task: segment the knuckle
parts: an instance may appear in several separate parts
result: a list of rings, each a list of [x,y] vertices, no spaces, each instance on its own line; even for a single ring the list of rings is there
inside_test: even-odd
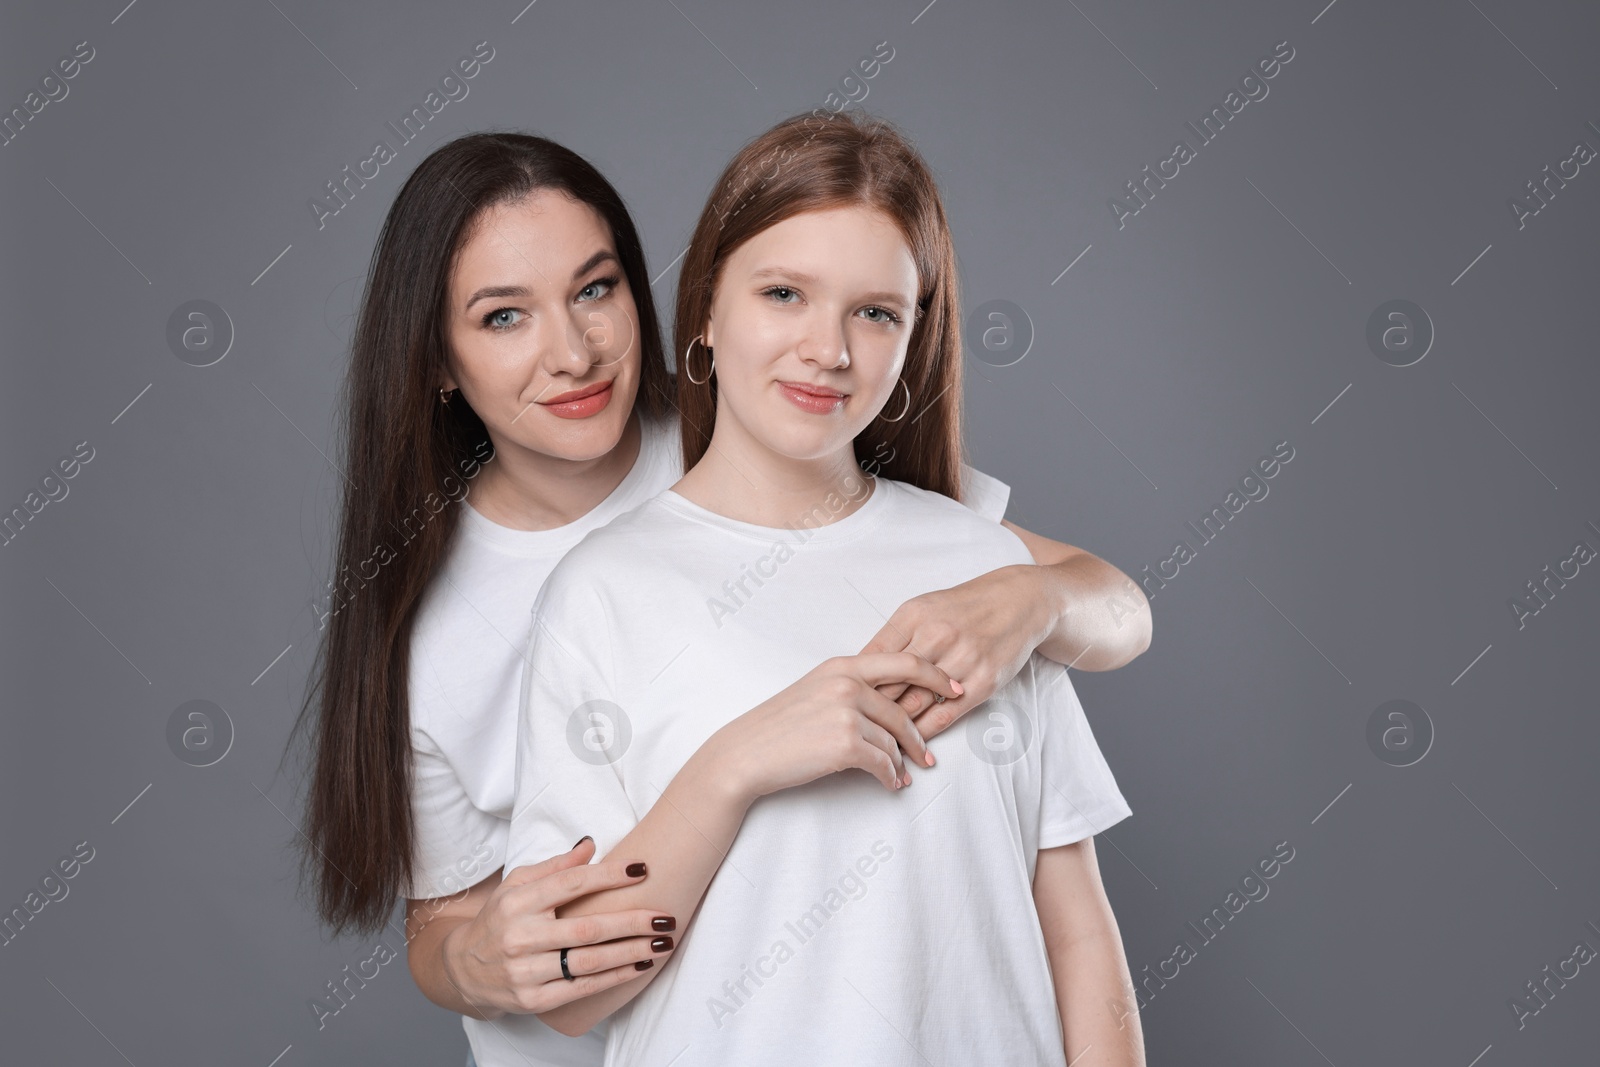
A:
[[[575,942],[581,944],[589,944],[599,940],[602,935],[599,922],[594,918],[585,916],[575,920],[573,928],[573,937]]]
[[[844,675],[835,675],[828,681],[827,694],[831,699],[839,701],[848,700],[855,694],[856,686],[854,680]]]

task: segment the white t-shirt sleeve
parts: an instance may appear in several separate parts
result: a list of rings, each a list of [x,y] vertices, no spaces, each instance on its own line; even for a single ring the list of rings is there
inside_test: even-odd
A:
[[[1095,739],[1065,667],[1036,654],[1030,660],[1036,697],[1037,724],[1042,736],[1041,767],[1042,781],[1038,846],[1039,850],[1067,845],[1102,832],[1132,814]]]
[[[502,820],[474,805],[457,773],[425,732],[412,730],[413,865],[405,896],[414,900],[451,896],[483,880],[503,863],[505,848],[505,826]]]
[[[968,465],[962,464],[962,503],[981,516],[997,523],[1003,518],[1008,504],[1010,491],[1009,485]]]
[[[535,620],[524,665],[516,758],[516,789],[507,847],[506,869],[538,862],[570,849],[586,833],[595,839],[598,856],[605,856],[639,822],[621,781],[616,764],[626,754],[631,734],[627,714],[612,700],[611,681],[614,677],[606,618],[597,596],[582,580],[563,580],[560,566],[543,587],[533,610]]]

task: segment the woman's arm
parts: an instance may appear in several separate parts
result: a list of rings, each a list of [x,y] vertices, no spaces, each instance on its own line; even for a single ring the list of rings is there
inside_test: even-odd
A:
[[[1035,647],[1045,657],[1080,670],[1103,671],[1121,668],[1148,649],[1153,629],[1147,598],[1137,584],[1116,567],[1081,548],[1045,538],[1003,520],[1002,524],[1024,542],[1040,571],[1033,575],[1048,620],[1046,636]]]
[[[1065,1057],[1077,1067],[1145,1067],[1141,1024],[1118,927],[1100,879],[1092,836],[1072,844],[1038,852],[1033,894],[1050,961],[1063,1032]]]
[[[935,736],[1011,680],[1034,651],[1075,669],[1101,671],[1122,666],[1149,648],[1152,616],[1142,590],[1116,567],[1080,548],[1047,539],[1003,521],[1028,548],[1036,564],[1001,567],[962,584],[915,597],[902,604],[862,652],[911,650],[965,682],[967,696],[931,707],[932,695],[924,691],[884,691],[913,715],[925,739]]]
[[[595,846],[587,837],[570,851],[535,865],[518,867],[503,878],[500,869],[469,889],[449,897],[409,900],[406,921],[408,967],[420,991],[441,1007],[479,1019],[542,1011],[633,978],[640,963],[647,967],[658,953],[661,933],[676,928],[672,915],[640,910],[595,915],[582,929],[572,920],[557,919],[555,909],[577,897],[609,887],[637,884],[644,875],[628,875],[623,861],[589,865]],[[571,983],[560,976],[559,949],[569,947],[569,965],[586,976]]]

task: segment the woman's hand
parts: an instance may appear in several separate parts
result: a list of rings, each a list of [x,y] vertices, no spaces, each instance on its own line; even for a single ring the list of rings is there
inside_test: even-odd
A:
[[[637,977],[674,948],[675,918],[648,910],[614,911],[569,918],[556,918],[557,907],[596,891],[637,884],[646,876],[642,866],[618,859],[590,865],[596,844],[587,837],[571,851],[538,864],[515,868],[491,889],[483,882],[470,893],[485,891],[477,914],[448,932],[442,941],[443,975],[467,1003],[478,1009],[478,1018],[492,1018],[508,1013],[535,1015]],[[560,950],[568,947],[568,968],[577,978],[568,981],[561,973]]]
[[[892,791],[910,783],[907,759],[929,767],[934,760],[910,715],[879,688],[911,685],[955,700],[964,692],[963,684],[912,652],[882,652],[831,658],[776,695],[723,727],[704,743],[703,751],[720,773],[729,775],[739,794],[750,800],[850,768],[864,769]]]
[[[921,739],[934,737],[963,715],[989,698],[1000,685],[1010,681],[1051,631],[1056,617],[1040,592],[1038,576],[1042,568],[1031,565],[1005,566],[953,587],[922,594],[904,602],[862,651],[861,656],[906,650],[937,666],[943,673],[962,679],[966,692],[957,699],[936,702],[934,693],[926,685],[899,683],[883,687],[882,694],[914,719]]]

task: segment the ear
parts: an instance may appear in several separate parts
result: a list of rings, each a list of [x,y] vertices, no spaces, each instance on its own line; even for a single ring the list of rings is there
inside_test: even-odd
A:
[[[708,317],[701,335],[704,346],[709,349],[714,347],[714,329],[712,320]]]

